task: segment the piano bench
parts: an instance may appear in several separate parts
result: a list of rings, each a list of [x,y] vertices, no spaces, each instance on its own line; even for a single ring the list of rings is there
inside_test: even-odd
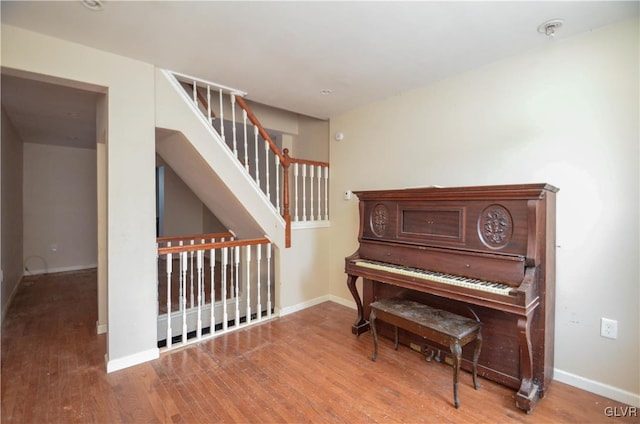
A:
[[[471,319],[409,300],[398,298],[391,298],[371,303],[370,326],[373,334],[374,344],[374,350],[372,360],[376,362],[378,349],[378,340],[375,323],[376,319],[380,319],[394,326],[395,342],[393,347],[397,350],[398,344],[398,327],[443,346],[449,346],[453,357],[453,391],[455,408],[459,408],[458,385],[458,377],[461,361],[462,347],[476,339],[476,344],[473,359],[473,382],[475,390],[479,388],[479,384],[477,380],[477,365],[482,343],[481,328],[483,323]]]

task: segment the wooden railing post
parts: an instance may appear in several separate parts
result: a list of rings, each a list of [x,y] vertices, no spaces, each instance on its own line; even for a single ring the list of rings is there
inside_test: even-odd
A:
[[[285,221],[285,247],[287,248],[291,247],[291,219],[289,201],[289,168],[291,161],[289,154],[289,151],[286,147],[283,151],[284,162],[282,162],[283,170],[283,217]]]

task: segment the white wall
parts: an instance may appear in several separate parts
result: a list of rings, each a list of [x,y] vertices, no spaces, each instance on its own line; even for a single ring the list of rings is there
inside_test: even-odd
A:
[[[108,326],[108,276],[107,272],[108,264],[108,252],[107,243],[108,227],[107,223],[108,213],[107,165],[108,166],[107,150],[108,132],[108,95],[98,96],[96,107],[96,170],[97,194],[96,198],[97,212],[97,258],[98,300],[98,319],[96,325],[96,329],[98,334],[106,333]]]
[[[22,140],[3,109],[1,111],[0,168],[1,193],[0,200],[1,204],[0,231],[1,236],[0,253],[0,268],[1,272],[0,279],[1,288],[0,293],[0,304],[1,310],[0,323],[4,318],[9,304],[23,275],[22,253],[23,239],[23,200],[22,186],[23,174],[22,163],[23,149]]]
[[[154,67],[148,64],[2,24],[2,66],[11,69],[59,78],[79,84],[103,87],[108,91],[107,111],[108,115],[107,163],[107,252],[108,304],[107,369],[111,371],[157,357],[156,334],[156,307],[155,196],[155,170]]]
[[[296,158],[326,162],[329,162],[329,122],[303,116],[299,116],[298,119],[299,134],[295,139],[292,153]]]
[[[279,268],[276,272],[276,284],[276,305],[284,316],[288,314],[323,301],[329,300],[328,291],[330,285],[326,277],[329,264],[330,228],[307,228],[305,229],[293,229],[291,236],[291,248],[278,250],[276,258]]]
[[[163,236],[183,236],[203,233],[203,203],[188,187],[173,170],[170,166],[165,163],[158,155],[156,160],[157,166],[164,166],[164,219]]]
[[[332,225],[330,263],[331,294],[350,300],[343,271],[343,258],[357,250],[358,200],[345,201],[340,198],[344,190],[395,188],[435,185],[447,186],[547,182],[559,187],[557,210],[557,284],[555,358],[556,378],[629,403],[639,404],[639,254],[639,170],[638,20],[564,40],[556,40],[543,49],[518,56],[331,118],[331,133],[344,132],[344,142],[331,141],[331,209]],[[601,316],[619,320],[619,336],[616,341],[598,336]]]
[[[28,143],[24,143],[23,183],[24,209],[24,264],[27,269],[26,273],[34,274],[90,268],[97,266],[96,150]]]

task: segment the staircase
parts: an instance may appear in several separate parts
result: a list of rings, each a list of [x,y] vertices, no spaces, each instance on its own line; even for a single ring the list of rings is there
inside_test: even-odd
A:
[[[286,222],[271,201],[251,177],[245,165],[241,163],[214,126],[206,118],[188,95],[175,76],[166,70],[157,70],[156,79],[156,127],[180,131],[170,133],[156,141],[156,151],[215,215],[223,223],[240,239],[266,237],[278,246],[285,246]]]
[[[158,341],[168,349],[245,326],[272,317],[273,269],[272,247],[289,248],[292,222],[290,203],[294,212],[293,223],[328,222],[328,163],[290,158],[286,149],[280,150],[243,99],[245,93],[216,84],[165,70],[156,70],[156,151],[229,230],[228,234],[190,236],[158,239],[159,281],[159,300]]]

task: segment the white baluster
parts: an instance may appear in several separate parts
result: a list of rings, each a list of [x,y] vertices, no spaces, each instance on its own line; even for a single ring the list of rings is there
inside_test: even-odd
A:
[[[256,271],[257,301],[257,319],[260,320],[262,316],[261,295],[261,263],[262,251],[263,245],[256,245],[256,259],[257,263],[256,267]]]
[[[317,168],[317,219],[318,221],[322,220],[321,207],[321,202],[322,196],[321,191],[322,169],[321,165],[318,165]]]
[[[280,201],[280,182],[279,184],[280,176],[280,160],[278,155],[275,155],[275,160],[276,182],[276,208],[279,214],[281,214]]]
[[[267,197],[272,204],[273,204],[273,202],[271,198],[270,187],[270,164],[268,158],[269,160],[269,143],[265,141],[264,145],[265,147],[265,175],[266,183],[265,181],[266,193]]]
[[[166,344],[167,348],[171,348],[172,343],[171,312],[171,287],[172,265],[172,254],[170,253],[166,255],[167,291],[167,298],[166,302],[167,312],[167,323]],[[171,245],[168,243],[168,247]]]
[[[266,248],[267,268],[267,315],[270,319],[272,313],[271,298],[271,255],[272,243],[268,243]]]
[[[202,337],[202,295],[204,274],[203,271],[203,250],[197,250],[197,284],[198,288],[197,305],[197,319],[196,338],[199,339]]]
[[[232,117],[232,133],[233,149],[234,155],[238,158],[237,142],[236,127],[235,108],[236,100],[235,95],[231,94]]]
[[[187,316],[186,299],[186,295],[183,295],[182,298],[182,343],[186,343],[187,339]],[[180,259],[182,279],[182,290],[183,294],[186,292],[186,276],[188,264],[187,256],[187,252],[182,252],[180,255]]]
[[[210,290],[210,335],[214,334],[215,328],[215,317],[214,313],[215,299],[215,276],[216,250],[212,248],[209,253],[210,253],[210,281],[211,285]],[[215,243],[215,239],[211,239],[211,243]]]
[[[259,153],[258,144],[258,138],[259,132],[258,128],[255,124],[254,127],[254,142],[255,160],[254,164],[255,170],[255,180],[258,186],[259,188],[260,186],[259,163],[259,156],[258,151]]]
[[[178,301],[179,307],[179,311],[182,311],[183,305],[185,298],[186,294],[184,290],[186,289],[186,275],[187,274],[183,275],[182,270],[182,254],[179,255],[180,261],[179,277],[180,275],[179,297]],[[181,239],[179,242],[179,246],[183,246],[183,242]]]
[[[226,330],[228,326],[227,295],[227,276],[228,252],[228,248],[224,247],[222,250],[221,275],[221,293],[223,309],[223,330]]]
[[[213,119],[211,116],[211,88],[208,84],[207,86],[207,118],[211,125],[213,125]]]
[[[294,221],[298,222],[298,167],[298,163],[294,163],[294,216]]]
[[[240,247],[236,246],[234,249],[234,256],[235,270],[234,281],[235,287],[234,285],[235,303],[235,317],[234,321],[236,327],[239,326],[240,315],[239,314],[239,271],[240,251]]]
[[[328,185],[329,171],[329,167],[325,167],[324,171],[324,194],[325,200],[324,198],[325,216],[325,220],[329,220],[329,214],[328,193]]]
[[[221,133],[223,143],[226,144],[226,140],[224,128],[224,113],[223,98],[223,94],[222,90],[219,90],[219,100],[220,120],[220,135]]]
[[[197,97],[197,85],[196,81],[193,81],[192,88],[192,100],[195,107],[198,108]]]
[[[310,195],[309,197],[310,201],[310,205],[309,220],[312,221],[314,220],[314,194],[313,190],[314,184],[313,186],[314,180],[314,169],[315,169],[313,165],[310,165],[309,172],[310,170],[309,180],[310,184]]]
[[[245,249],[246,259],[245,257],[246,263],[246,274],[244,279],[245,283],[246,299],[246,319],[245,323],[249,324],[251,320],[251,298],[250,296],[251,278],[250,268],[251,264],[251,246],[246,246]]]
[[[243,117],[244,139],[244,161],[245,169],[246,169],[249,174],[250,172],[250,168],[248,160],[248,141],[247,120],[247,111],[243,109]]]
[[[194,268],[193,263],[194,253],[192,250],[189,255],[190,259],[190,290],[189,294],[190,300],[190,308],[193,308],[195,299],[194,298]],[[193,246],[194,244],[194,240],[191,240],[190,244]]]
[[[302,220],[305,221],[307,216],[306,213],[306,182],[307,166],[306,164],[302,164],[302,211],[303,209],[302,216]]]

